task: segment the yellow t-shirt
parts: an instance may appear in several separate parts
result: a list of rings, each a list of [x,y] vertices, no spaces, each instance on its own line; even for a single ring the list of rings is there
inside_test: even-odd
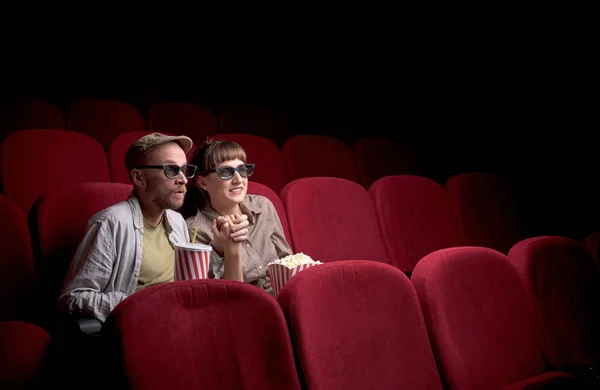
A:
[[[174,281],[174,258],[175,254],[174,249],[169,242],[165,227],[164,217],[162,222],[156,226],[153,226],[144,219],[144,228],[142,244],[142,259],[136,291],[156,284],[170,282]]]

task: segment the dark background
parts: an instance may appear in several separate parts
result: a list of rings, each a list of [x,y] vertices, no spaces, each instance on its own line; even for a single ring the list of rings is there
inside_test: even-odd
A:
[[[597,129],[597,100],[588,71],[594,50],[588,44],[592,25],[559,13],[549,18],[545,10],[516,10],[508,18],[497,10],[478,10],[478,15],[457,10],[406,10],[385,7],[301,5],[161,6],[142,4],[135,6],[96,4],[66,7],[29,5],[3,9],[0,31],[2,36],[2,83],[0,90],[4,114],[9,111],[12,100],[27,93],[57,104],[65,112],[72,100],[89,97],[112,98],[129,102],[145,113],[153,103],[166,100],[194,101],[216,111],[226,102],[244,102],[264,105],[287,114],[293,124],[293,133],[316,133],[334,135],[348,142],[365,135],[385,135],[418,144],[423,174],[442,183],[453,174],[469,171],[485,171],[512,177],[519,185],[524,220],[530,234],[562,234],[581,239],[589,230],[600,227],[597,184],[597,145],[594,140]]]

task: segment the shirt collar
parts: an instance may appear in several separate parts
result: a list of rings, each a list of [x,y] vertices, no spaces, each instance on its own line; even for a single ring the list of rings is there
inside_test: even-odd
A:
[[[253,224],[255,219],[255,215],[260,213],[261,209],[257,205],[252,202],[250,202],[248,196],[245,196],[244,199],[240,205],[243,213],[248,216],[249,223]],[[214,210],[209,203],[204,209],[198,210],[198,214],[202,214],[206,217],[211,221],[220,215]]]

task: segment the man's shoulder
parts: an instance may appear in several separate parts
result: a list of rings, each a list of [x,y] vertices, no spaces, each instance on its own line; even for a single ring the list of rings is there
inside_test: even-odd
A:
[[[174,223],[181,224],[185,225],[185,220],[182,215],[178,212],[174,210],[166,209],[168,210],[165,210],[170,221]]]
[[[91,217],[90,224],[96,223],[109,222],[115,223],[130,222],[132,221],[132,213],[131,206],[127,200],[125,200],[112,205],[100,211]]]
[[[166,212],[168,221],[172,228],[179,231],[181,232],[179,233],[186,234],[182,232],[189,230],[187,226],[186,221],[182,215],[178,211],[167,209]]]

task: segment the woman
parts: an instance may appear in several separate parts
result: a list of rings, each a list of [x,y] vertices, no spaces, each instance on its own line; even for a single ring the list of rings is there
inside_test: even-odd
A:
[[[228,140],[209,140],[195,150],[190,163],[199,167],[194,181],[202,196],[197,197],[196,202],[198,209],[195,215],[185,220],[191,232],[198,228],[196,241],[213,246],[210,277],[237,280],[253,284],[273,294],[266,266],[272,261],[293,254],[286,240],[280,220],[273,204],[268,198],[258,195],[247,195],[248,181],[254,170],[254,164],[248,164],[245,151],[239,144]],[[221,231],[225,223],[230,235]]]

